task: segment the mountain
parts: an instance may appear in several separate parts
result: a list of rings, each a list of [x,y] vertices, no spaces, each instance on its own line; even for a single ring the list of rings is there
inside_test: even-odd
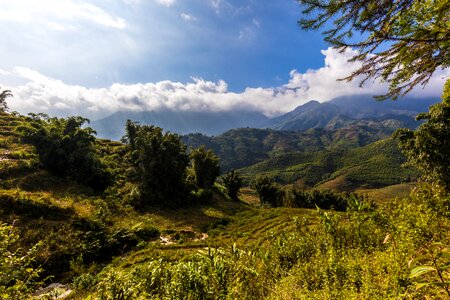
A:
[[[253,111],[232,111],[214,112],[206,111],[200,112],[163,110],[165,111],[131,112],[118,112],[106,118],[92,122],[91,127],[97,131],[98,137],[119,140],[124,134],[125,121],[129,119],[144,124],[155,125],[179,134],[198,133],[209,135],[219,135],[231,129],[246,127],[257,128],[269,128],[279,130],[307,130],[313,128],[324,128],[333,130],[353,126],[368,126],[373,127],[375,123],[380,123],[382,127],[390,126],[394,129],[401,127],[416,128],[420,123],[413,118],[419,113],[427,111],[429,106],[440,101],[434,98],[417,98],[407,97],[394,101],[376,101],[371,95],[360,95],[356,96],[341,97],[325,102],[311,101],[283,115],[270,119],[261,113]]]
[[[384,122],[388,121],[394,126],[415,128],[420,124],[414,119],[418,113],[428,111],[429,106],[440,101],[435,98],[419,98],[405,97],[395,101],[388,100],[384,101],[376,101],[371,95],[360,95],[358,96],[349,96],[336,98],[328,102],[320,103],[317,101],[312,101],[300,106],[288,113],[273,119],[268,122],[267,127],[279,130],[306,130],[312,128],[325,128],[334,129],[356,124],[363,125],[369,122]]]
[[[97,136],[101,138],[108,138],[114,140],[119,140],[125,133],[125,124],[128,119],[139,122],[143,124],[149,124],[161,127],[169,131],[184,134],[200,132],[209,135],[217,135],[233,128],[246,127],[261,127],[270,120],[260,112],[242,111],[208,112],[175,111],[165,110],[167,111],[129,112],[117,112],[110,116],[103,119],[91,122],[90,126],[97,131]]]

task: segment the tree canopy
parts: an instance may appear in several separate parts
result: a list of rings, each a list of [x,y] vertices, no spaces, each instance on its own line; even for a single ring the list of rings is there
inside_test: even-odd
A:
[[[362,66],[343,80],[362,79],[361,86],[370,78],[380,78],[390,84],[388,92],[378,98],[394,98],[407,93],[416,85],[426,85],[435,71],[441,68],[446,68],[450,66],[450,4],[448,0],[404,0],[400,1],[386,0],[349,0],[345,1],[331,0],[298,0],[303,6],[304,17],[298,22],[302,28],[316,30],[332,23],[331,28],[323,31],[324,39],[333,46],[343,51],[349,48],[356,49],[359,53],[353,57],[350,61],[362,61]]]
[[[399,142],[400,147],[405,155],[408,159],[408,163],[421,171],[425,181],[435,182],[450,192],[450,158],[448,154],[450,147],[450,82],[447,82],[444,90],[443,101],[430,107],[430,112],[419,114],[416,119],[427,121],[414,131],[407,129],[400,129],[395,132],[394,136]]]
[[[186,199],[187,192],[186,187],[186,172],[189,162],[189,158],[186,152],[186,146],[182,143],[179,135],[167,132],[165,134],[160,127],[146,125],[140,125],[129,120],[126,125],[126,135],[124,141],[128,143],[129,147],[129,159],[140,194],[139,205],[152,204],[157,204],[165,206],[176,206],[183,203],[181,202]]]
[[[6,101],[7,98],[13,96],[10,90],[4,90],[0,92],[0,111],[6,111],[8,108]]]
[[[192,149],[189,156],[191,161],[191,165],[190,172],[196,185],[200,188],[210,188],[214,183],[216,179],[220,174],[219,158],[216,156],[212,150],[206,150],[204,146],[200,146],[202,147]]]
[[[28,117],[29,125],[19,126],[17,130],[21,132],[23,141],[36,147],[41,165],[46,169],[55,174],[64,177],[69,178],[77,182],[91,187],[96,190],[103,190],[110,184],[112,179],[110,173],[100,159],[96,151],[95,144],[95,131],[88,127],[83,128],[83,126],[88,120],[81,117],[51,118],[44,114],[32,114]]]

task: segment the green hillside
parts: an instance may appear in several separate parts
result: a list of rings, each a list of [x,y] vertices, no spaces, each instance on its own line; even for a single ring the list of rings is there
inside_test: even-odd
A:
[[[247,188],[243,189],[242,201],[231,201],[221,184],[216,182],[207,195],[199,190],[194,194],[204,201],[170,208],[159,205],[135,206],[132,174],[127,144],[95,139],[93,153],[107,168],[114,180],[106,190],[98,191],[87,185],[91,183],[69,175],[59,175],[46,170],[37,147],[24,143],[19,132],[37,125],[33,119],[0,113],[0,154],[1,160],[0,215],[0,290],[4,299],[311,299],[387,299],[404,292],[419,297],[424,293],[415,289],[415,281],[409,278],[408,260],[417,255],[423,245],[435,240],[450,241],[448,220],[437,208],[448,198],[426,186],[407,200],[384,200],[391,195],[399,195],[401,187],[380,189],[376,197],[385,199],[376,207],[363,198],[345,194],[348,200],[346,211],[340,211],[282,207],[273,208],[261,204],[255,192]],[[248,131],[245,139],[256,144],[263,140],[269,149],[279,151],[276,155],[242,171],[255,170],[255,175],[270,170],[271,174],[289,179],[303,169],[313,185],[315,179],[322,185],[344,178],[353,184],[372,186],[387,184],[398,179],[385,169],[403,161],[391,139],[383,140],[360,147],[333,146],[333,141],[349,145],[349,136],[342,132],[325,133],[322,137],[315,131],[282,135],[269,131]],[[299,145],[281,137],[298,134],[310,142],[308,148],[327,146],[326,150],[281,153],[287,149],[298,149]],[[327,193],[312,192],[311,195],[327,197]],[[437,291],[430,289],[425,292],[435,296]],[[373,174],[367,171],[372,166]]]
[[[250,166],[268,159],[285,155],[286,153],[297,152],[308,153],[338,148],[350,148],[363,146],[375,141],[388,137],[393,131],[393,127],[386,127],[380,123],[374,123],[369,126],[352,125],[333,130],[327,130],[319,128],[302,131],[278,131],[270,129],[265,129],[243,128],[231,130],[219,136],[211,137],[200,134],[190,134],[183,137],[183,141],[189,146],[196,147],[203,145],[212,150],[220,157],[222,169],[226,172],[232,169],[236,169]]]
[[[406,160],[398,149],[392,138],[372,143],[362,147],[337,147],[332,149],[314,152],[304,152],[288,153],[272,157],[254,165],[239,170],[248,181],[260,173],[274,178],[281,183],[287,184],[299,181],[309,187],[320,185],[339,190],[350,190],[361,187],[370,188],[376,188],[411,181],[417,179],[418,173],[414,169],[402,167]],[[342,181],[333,185],[326,182],[336,181],[337,177]]]

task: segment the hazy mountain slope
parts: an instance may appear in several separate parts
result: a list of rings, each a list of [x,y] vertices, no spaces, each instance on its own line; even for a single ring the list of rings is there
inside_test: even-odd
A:
[[[153,112],[118,112],[106,118],[91,123],[90,126],[96,130],[98,137],[119,140],[125,133],[125,124],[128,119],[139,122],[143,124],[149,124],[161,127],[169,131],[184,134],[199,132],[209,135],[214,135],[222,133],[232,128],[245,127],[259,127],[266,123],[269,119],[262,114],[257,112],[240,111],[214,112],[167,111]]]
[[[320,103],[316,101],[311,101],[301,106],[286,114],[273,119],[268,122],[268,127],[280,130],[306,130],[310,128],[339,128],[349,124],[363,124],[369,122],[382,122],[387,120],[398,121],[402,123],[398,125],[414,128],[419,124],[414,118],[418,113],[427,111],[429,106],[439,101],[438,99],[430,98],[422,99],[409,97],[400,99],[396,101],[376,101],[371,95],[360,95],[358,96],[352,96],[336,98],[328,102]]]
[[[243,111],[208,112],[176,111],[118,112],[106,118],[92,122],[90,126],[97,131],[98,137],[119,140],[124,135],[124,126],[127,119],[140,122],[144,124],[150,124],[158,126],[170,131],[182,134],[194,133],[198,132],[207,135],[218,135],[231,129],[244,127],[261,128],[270,128],[280,130],[307,130],[313,128],[323,128],[336,129],[352,125],[364,126],[371,122],[382,122],[389,121],[394,128],[404,126],[413,128],[420,124],[413,119],[420,112],[427,111],[429,105],[438,102],[438,99],[418,99],[409,97],[395,101],[375,101],[371,95],[360,95],[358,96],[340,97],[324,103],[312,101],[298,107],[289,113],[270,119],[259,112]]]

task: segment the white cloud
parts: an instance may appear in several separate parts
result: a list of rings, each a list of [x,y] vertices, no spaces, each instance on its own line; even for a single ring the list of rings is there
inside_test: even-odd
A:
[[[157,4],[158,4],[169,7],[173,6],[175,4],[176,0],[155,0]]]
[[[197,19],[197,18],[189,14],[185,13],[181,13],[180,16],[183,20],[188,22],[192,21],[196,21]]]
[[[99,7],[83,1],[63,0],[54,1],[50,0],[33,1],[25,0],[17,0],[13,1],[4,1],[0,2],[0,9],[2,12],[0,15],[0,21],[6,21],[27,24],[45,24],[54,29],[57,28],[62,29],[65,23],[83,19],[102,26],[120,29],[125,28],[126,24],[125,20],[119,17],[116,17],[108,13]]]
[[[104,117],[114,112],[122,110],[143,111],[167,109],[175,110],[216,111],[224,111],[236,109],[243,109],[260,111],[269,116],[277,115],[291,110],[297,106],[311,100],[326,101],[340,96],[360,94],[380,94],[386,92],[386,85],[378,82],[369,82],[365,87],[361,88],[358,81],[348,82],[336,81],[336,79],[344,77],[357,67],[359,63],[348,63],[347,61],[355,52],[349,51],[343,54],[330,48],[321,52],[325,55],[324,66],[318,69],[312,69],[303,73],[293,70],[290,74],[289,82],[277,88],[246,88],[242,93],[229,92],[227,83],[223,81],[212,82],[197,78],[192,78],[192,82],[186,83],[163,81],[154,83],[136,84],[114,84],[107,88],[88,88],[81,86],[66,84],[59,80],[50,78],[35,71],[25,68],[14,68],[13,73],[18,77],[27,81],[26,83],[15,87],[7,87],[13,91],[14,97],[8,102],[11,109],[24,113],[31,112],[41,112],[60,115],[81,115],[94,119]],[[417,96],[440,96],[445,76],[450,76],[450,70],[439,72],[434,76],[425,90],[415,89],[411,94]]]

